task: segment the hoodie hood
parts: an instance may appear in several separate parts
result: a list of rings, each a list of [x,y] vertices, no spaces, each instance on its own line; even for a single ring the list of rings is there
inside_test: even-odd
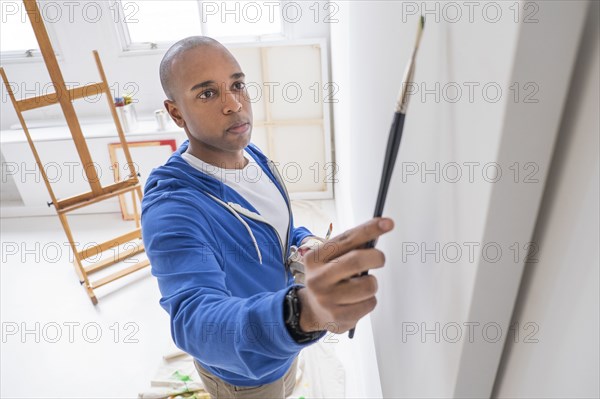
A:
[[[237,203],[255,212],[255,208],[233,190],[217,179],[199,171],[190,165],[181,155],[188,150],[189,140],[185,140],[181,145],[171,156],[165,164],[153,170],[145,184],[142,210],[151,205],[162,197],[183,188],[193,188],[219,198],[226,202],[232,202]],[[251,143],[245,149],[268,175],[273,181],[277,180],[270,166],[271,161]],[[279,182],[278,188],[284,197],[288,197],[280,187],[283,183]]]

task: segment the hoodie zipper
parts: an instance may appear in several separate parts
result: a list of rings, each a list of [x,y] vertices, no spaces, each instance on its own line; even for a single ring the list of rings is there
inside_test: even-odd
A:
[[[280,174],[274,163],[269,158],[268,163],[269,168],[274,175],[279,185],[283,188],[286,204],[288,211],[288,226],[286,234],[285,244],[276,228],[268,222],[265,218],[258,214],[251,211],[236,203],[230,202],[226,203],[217,197],[207,192],[205,193],[214,200],[229,210],[245,227],[251,238],[257,253],[259,259],[259,263],[262,264],[262,255],[256,239],[250,227],[244,219],[238,214],[241,214],[249,218],[266,224],[271,227],[276,234],[281,247],[283,265],[287,266],[287,257],[289,245],[289,232],[291,227],[292,213],[290,205],[289,194]],[[287,267],[284,267],[286,271],[286,283],[287,281]]]
[[[288,227],[286,233],[285,247],[282,246],[282,251],[283,257],[282,261],[284,266],[285,274],[285,283],[287,284],[289,278],[288,274],[289,270],[288,262],[289,236],[292,225],[292,213],[290,200],[286,185],[285,185],[281,176],[274,162],[269,159],[267,159],[269,168],[275,177],[280,186],[282,187],[285,195],[285,199],[286,205],[288,209]]]
[[[286,205],[288,209],[288,228],[286,233],[285,248],[282,246],[283,260],[284,266],[287,262],[287,257],[289,245],[289,233],[291,228],[292,218],[292,214],[289,196],[289,194],[281,176],[277,168],[273,162],[269,158],[268,163],[269,167],[281,187],[283,187],[285,198]]]

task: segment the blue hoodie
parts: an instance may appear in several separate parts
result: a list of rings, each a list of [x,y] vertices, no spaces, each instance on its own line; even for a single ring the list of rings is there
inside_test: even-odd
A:
[[[304,227],[294,228],[289,197],[274,164],[252,144],[245,148],[277,186],[288,206],[290,217],[288,236],[279,238],[277,231],[260,216],[254,207],[235,191],[218,180],[193,168],[180,155],[187,150],[189,142],[185,141],[163,166],[154,169],[147,180],[142,206],[142,236],[153,274],[157,279],[162,297],[159,304],[170,314],[172,339],[177,346],[194,357],[205,369],[228,383],[238,386],[253,386],[271,383],[284,375],[300,350],[311,343],[298,345],[288,333],[283,318],[284,296],[293,284],[293,278],[285,266],[291,244],[298,246],[303,239],[312,234]]]

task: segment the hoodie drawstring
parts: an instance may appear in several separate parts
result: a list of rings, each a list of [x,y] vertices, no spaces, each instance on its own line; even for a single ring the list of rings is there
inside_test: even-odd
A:
[[[250,235],[255,248],[259,259],[259,262],[262,266],[262,255],[258,245],[258,243],[250,227],[247,223],[238,213],[234,208],[231,203],[227,203],[221,200],[210,193],[205,193],[210,197],[217,202],[227,209],[243,224]]]

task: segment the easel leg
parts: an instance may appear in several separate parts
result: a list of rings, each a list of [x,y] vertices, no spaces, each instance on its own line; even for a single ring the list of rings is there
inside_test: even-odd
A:
[[[92,289],[80,256],[77,247],[73,238],[72,234],[66,215],[58,212],[59,219],[67,236],[70,245],[73,252],[74,259],[73,263],[75,267],[75,271],[78,276],[80,283],[84,286],[94,305],[98,303],[97,299]]]

